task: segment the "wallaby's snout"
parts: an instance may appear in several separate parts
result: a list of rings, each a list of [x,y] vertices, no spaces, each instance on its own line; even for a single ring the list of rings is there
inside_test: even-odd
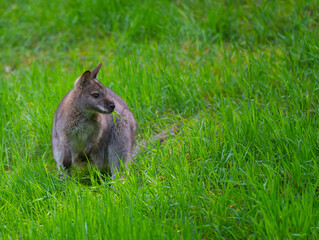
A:
[[[115,104],[112,102],[110,102],[108,108],[109,106],[110,112],[113,112],[115,108]]]
[[[99,108],[101,109],[97,109],[98,111],[98,112],[106,114],[112,113],[114,111],[115,107],[115,106],[114,102],[110,100],[107,97],[103,103],[103,107]]]

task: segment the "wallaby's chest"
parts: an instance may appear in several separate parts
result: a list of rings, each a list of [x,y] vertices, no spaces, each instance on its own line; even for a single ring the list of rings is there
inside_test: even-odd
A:
[[[97,131],[97,127],[96,124],[94,124],[86,122],[81,122],[71,133],[71,148],[76,151],[78,151],[80,152],[84,150],[88,143],[94,141],[94,136],[97,137],[95,133]]]

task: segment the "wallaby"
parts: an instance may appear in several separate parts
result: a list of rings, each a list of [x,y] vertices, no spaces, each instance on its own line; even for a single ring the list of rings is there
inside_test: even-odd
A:
[[[62,100],[58,107],[54,117],[52,136],[52,142],[53,154],[57,164],[58,168],[68,175],[70,175],[71,166],[83,168],[87,168],[88,162],[102,171],[108,171],[114,180],[116,172],[122,171],[121,166],[126,166],[131,160],[135,152],[135,148],[137,124],[133,114],[129,109],[127,103],[112,91],[101,84],[96,78],[102,64],[100,63],[93,71],[85,71],[75,82],[75,86]],[[116,114],[110,114],[114,111]]]

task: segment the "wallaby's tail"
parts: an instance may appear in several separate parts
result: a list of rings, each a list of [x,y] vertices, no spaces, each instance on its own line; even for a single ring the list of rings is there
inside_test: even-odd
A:
[[[135,152],[137,153],[143,150],[149,143],[158,142],[163,142],[170,134],[174,134],[178,132],[179,132],[180,128],[181,127],[177,124],[176,124],[173,126],[168,130],[160,133],[154,136],[148,141],[144,140],[144,141],[138,144],[137,145],[136,150]]]

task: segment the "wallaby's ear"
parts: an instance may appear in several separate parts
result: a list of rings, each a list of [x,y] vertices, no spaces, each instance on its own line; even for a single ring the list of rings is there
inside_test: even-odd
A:
[[[82,89],[90,82],[91,78],[91,73],[90,71],[86,71],[76,80],[75,85],[75,87],[80,90]]]
[[[92,70],[91,74],[91,78],[96,79],[96,77],[101,68],[102,64],[101,62],[94,70]]]

